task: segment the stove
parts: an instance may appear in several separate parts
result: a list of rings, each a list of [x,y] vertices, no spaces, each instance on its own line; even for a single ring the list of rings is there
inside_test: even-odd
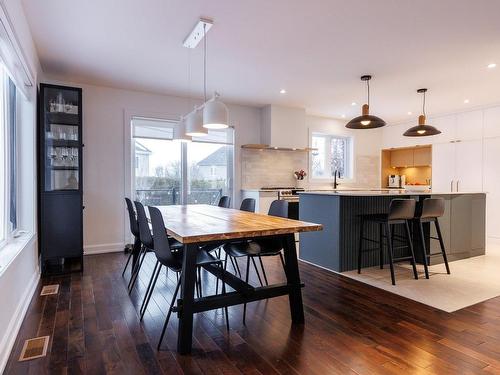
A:
[[[297,193],[302,192],[306,190],[304,188],[277,186],[272,186],[270,187],[263,187],[260,189],[265,190],[277,191],[278,195],[278,199],[281,199],[291,201],[297,201],[297,203],[299,198]]]

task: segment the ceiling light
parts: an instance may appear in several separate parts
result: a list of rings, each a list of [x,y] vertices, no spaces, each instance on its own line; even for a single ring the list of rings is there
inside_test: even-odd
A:
[[[281,89],[280,92],[280,94],[285,94],[288,92],[284,89]]]
[[[188,136],[195,137],[206,136],[208,133],[208,129],[203,127],[203,122],[202,111],[196,107],[193,111],[186,116],[185,129],[186,127],[185,134]]]
[[[496,63],[489,63],[487,67],[491,69],[496,67]]]
[[[432,126],[425,124],[426,120],[425,109],[425,101],[427,89],[423,88],[424,89],[418,89],[417,92],[423,94],[423,98],[422,115],[419,116],[418,121],[418,125],[410,128],[402,135],[410,137],[429,136],[436,135],[442,133],[438,129]]]
[[[210,129],[223,129],[228,128],[228,110],[225,104],[218,99],[219,95],[215,93],[213,98],[208,101],[204,104],[203,111],[203,127]]]
[[[204,102],[203,109],[202,126],[207,129],[223,129],[228,128],[228,110],[225,104],[219,100],[219,94],[215,91],[213,98],[207,101],[207,70],[206,66],[207,58],[207,37],[206,39],[207,24],[203,24],[204,50],[203,55],[204,83]]]
[[[352,129],[370,129],[382,127],[386,125],[386,122],[380,118],[369,114],[370,91],[369,82],[372,77],[369,75],[365,75],[361,77],[361,81],[366,81],[367,85],[367,104],[362,105],[362,115],[355,118],[350,121],[346,124],[346,127]],[[352,105],[357,105],[353,101]]]
[[[346,116],[347,115],[343,114],[342,113],[341,118],[346,118]]]
[[[413,113],[410,111],[407,112],[408,115],[412,115]]]
[[[355,106],[358,104],[356,102],[352,102],[351,105],[351,106]]]
[[[173,138],[174,136],[174,141],[186,142],[190,142],[192,139],[190,136],[186,135],[186,118],[182,117],[179,122],[174,128],[174,133]]]
[[[464,102],[464,104],[468,104],[470,102],[469,99],[465,99]]]

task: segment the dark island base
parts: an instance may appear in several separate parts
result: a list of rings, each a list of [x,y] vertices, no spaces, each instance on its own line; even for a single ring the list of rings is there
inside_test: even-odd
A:
[[[359,244],[360,222],[359,214],[386,213],[393,198],[413,198],[420,202],[431,195],[416,195],[412,194],[395,196],[381,195],[376,196],[366,195],[346,195],[305,193],[300,195],[300,220],[324,224],[324,228],[322,232],[306,233],[300,235],[300,259],[333,271],[340,272],[349,271],[357,268],[357,253]],[[485,194],[436,194],[432,197],[443,197],[446,201],[445,215],[439,220],[449,262],[485,254]],[[439,243],[429,237],[436,237],[434,226],[426,223],[424,229],[427,251],[434,253],[439,252]],[[362,268],[379,265],[379,251],[362,254]],[[417,227],[412,228],[415,254],[418,262],[422,263],[421,247]],[[379,227],[374,223],[365,224],[365,236],[378,240],[379,236]],[[395,256],[407,254],[407,249],[396,249]],[[432,257],[431,264],[442,263],[442,257]],[[395,233],[403,235],[403,228],[397,228]],[[363,244],[372,248],[378,244]],[[385,250],[385,258],[387,261],[387,250]]]

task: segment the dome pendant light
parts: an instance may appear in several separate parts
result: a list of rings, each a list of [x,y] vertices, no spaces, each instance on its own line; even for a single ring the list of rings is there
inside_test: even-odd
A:
[[[382,127],[386,125],[386,122],[380,118],[376,116],[369,114],[370,92],[369,81],[373,78],[369,75],[362,75],[361,80],[367,82],[367,104],[362,105],[362,115],[355,118],[350,121],[346,124],[346,128],[355,129],[370,129]]]
[[[207,39],[206,34],[206,24],[204,24],[204,95],[203,118],[203,127],[207,129],[223,129],[228,128],[228,110],[226,106],[223,102],[219,100],[219,94],[215,92],[213,98],[207,101],[206,88],[206,74],[206,59],[207,61],[206,43]]]
[[[426,100],[425,102],[425,97],[427,90],[427,88],[417,89],[417,93],[423,93],[423,100],[422,115],[419,116],[418,121],[418,125],[410,128],[403,134],[404,136],[413,137],[429,136],[436,135],[442,133],[438,129],[432,126],[426,124],[425,106]]]
[[[193,138],[187,135],[186,134],[186,118],[182,116],[176,127],[174,127],[174,131],[173,138],[174,141],[185,142],[190,142]]]
[[[185,129],[185,135],[192,137],[201,137],[207,135],[207,129],[203,127],[202,110],[195,107],[193,111],[186,116]]]

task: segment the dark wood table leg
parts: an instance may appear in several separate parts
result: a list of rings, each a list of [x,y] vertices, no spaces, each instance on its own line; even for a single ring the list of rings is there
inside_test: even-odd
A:
[[[194,289],[196,278],[196,259],[198,248],[197,244],[190,244],[188,245],[184,245],[183,266],[181,280],[181,298],[182,304],[180,312],[178,328],[178,332],[177,351],[181,354],[190,354],[192,347],[193,317]]]
[[[302,297],[300,284],[301,284],[298,266],[297,254],[296,250],[294,234],[285,235],[284,242],[284,250],[287,284],[297,286],[291,290],[289,294],[289,300],[292,322],[296,324],[304,324],[304,315]]]

